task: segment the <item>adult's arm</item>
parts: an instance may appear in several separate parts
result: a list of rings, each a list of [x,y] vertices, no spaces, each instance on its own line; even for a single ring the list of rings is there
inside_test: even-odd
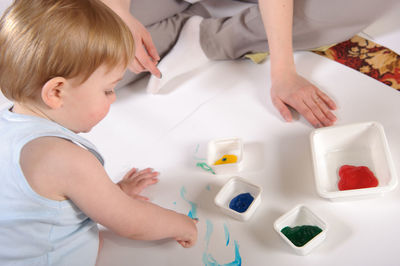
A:
[[[130,0],[102,0],[102,2],[112,9],[115,13],[119,15],[129,28],[131,30],[135,43],[136,47],[135,54],[135,58],[129,68],[132,72],[139,73],[144,71],[148,71],[159,78],[161,74],[157,67],[157,64],[160,58],[151,37],[150,33],[146,29],[136,18],[131,15],[130,10]]]
[[[291,106],[303,116],[315,127],[330,126],[336,121],[336,117],[332,112],[336,107],[335,102],[315,86],[301,76],[297,74],[293,56],[292,34],[293,22],[293,11],[294,5],[293,0],[259,0],[259,5],[268,40],[271,62],[271,98],[274,105],[286,121],[292,121],[292,115],[287,105]]]

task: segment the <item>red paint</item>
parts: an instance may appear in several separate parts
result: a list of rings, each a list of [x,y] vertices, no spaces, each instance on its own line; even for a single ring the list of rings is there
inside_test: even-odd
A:
[[[339,190],[345,190],[365,188],[375,187],[378,186],[378,180],[373,173],[368,167],[364,166],[358,166],[344,165],[339,169],[339,173],[340,179],[338,185]]]

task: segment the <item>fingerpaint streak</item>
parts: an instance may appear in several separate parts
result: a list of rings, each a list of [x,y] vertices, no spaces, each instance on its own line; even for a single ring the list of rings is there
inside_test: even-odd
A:
[[[239,251],[239,246],[237,241],[236,240],[234,241],[235,247],[235,260],[230,263],[224,264],[224,266],[240,266],[242,261],[241,258]]]
[[[206,222],[207,227],[206,232],[205,238],[206,242],[206,249],[208,249],[208,247],[211,235],[213,231],[213,225],[211,221],[207,219]]]
[[[186,190],[184,186],[183,185],[180,192],[182,199],[183,199],[191,205],[191,209],[188,214],[189,217],[193,219],[194,218],[198,218],[197,215],[197,204],[193,202],[188,200],[185,198]]]
[[[230,237],[229,231],[227,226],[228,225],[224,224],[225,237],[226,241],[226,246],[227,246],[229,245]]]
[[[239,246],[237,241],[236,240],[234,241],[235,247],[235,260],[229,263],[225,264],[220,264],[215,260],[211,254],[207,252],[210,239],[211,235],[213,231],[213,225],[211,221],[207,219],[206,221],[207,225],[207,229],[205,237],[206,243],[206,249],[204,253],[203,254],[203,262],[205,266],[241,266],[242,259],[241,258],[239,251]],[[229,232],[227,227],[224,223],[225,235],[226,235],[228,231],[228,235],[227,246],[229,242]]]
[[[216,174],[215,173],[211,167],[207,164],[203,162],[198,162],[196,165],[196,166],[201,168],[206,171],[211,172],[212,174]]]

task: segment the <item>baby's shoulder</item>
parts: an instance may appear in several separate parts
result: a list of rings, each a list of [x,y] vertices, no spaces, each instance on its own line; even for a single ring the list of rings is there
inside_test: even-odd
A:
[[[74,143],[69,140],[57,137],[50,137],[46,136],[35,139],[27,143],[22,149],[20,155],[20,165],[26,179],[32,188],[39,194],[45,197],[55,200],[64,200],[66,187],[74,178],[78,178],[80,173],[85,171],[84,167],[90,165],[95,160],[90,152]]]

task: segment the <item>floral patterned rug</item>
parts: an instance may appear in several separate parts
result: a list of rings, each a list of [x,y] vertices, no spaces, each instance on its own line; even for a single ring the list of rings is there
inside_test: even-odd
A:
[[[322,52],[320,51],[314,51],[314,53],[324,56],[354,69],[400,91],[400,55],[389,49],[357,35],[350,39],[350,40],[339,43]]]

